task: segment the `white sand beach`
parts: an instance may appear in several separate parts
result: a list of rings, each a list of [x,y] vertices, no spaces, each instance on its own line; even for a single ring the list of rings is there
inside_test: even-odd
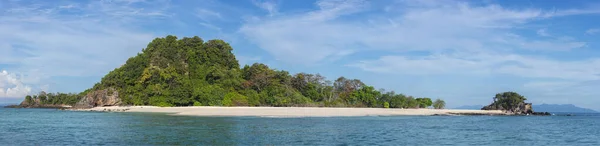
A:
[[[166,107],[144,106],[114,106],[112,107],[97,107],[89,109],[83,109],[79,111],[83,111],[132,112],[162,113],[166,113],[170,115],[201,116],[247,116],[270,117],[331,117],[354,116],[391,116],[414,115],[457,115],[472,114],[495,115],[506,115],[508,114],[498,110],[483,111],[485,110],[465,110],[443,109],[401,109],[369,108],[337,108],[303,107],[210,107],[206,106],[188,107]]]

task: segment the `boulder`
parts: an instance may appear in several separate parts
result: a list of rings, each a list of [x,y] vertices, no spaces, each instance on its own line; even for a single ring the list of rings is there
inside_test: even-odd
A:
[[[74,108],[89,108],[107,106],[114,106],[121,105],[121,101],[119,97],[118,91],[113,88],[105,88],[107,89],[93,91],[89,93],[80,100],[80,101],[75,104]]]

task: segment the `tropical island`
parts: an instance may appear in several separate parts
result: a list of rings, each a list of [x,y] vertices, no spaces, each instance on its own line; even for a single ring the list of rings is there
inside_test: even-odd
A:
[[[240,66],[229,44],[222,40],[213,40],[205,41],[199,37],[186,37],[179,39],[175,36],[170,35],[163,38],[157,38],[153,40],[137,55],[128,59],[125,64],[111,71],[92,87],[80,93],[48,93],[42,92],[37,95],[28,95],[21,104],[12,107],[29,108],[64,108],[97,111],[129,111],[178,113],[184,115],[195,115],[230,115],[222,112],[238,109],[237,113],[248,113],[256,109],[268,114],[253,114],[262,116],[277,115],[293,115],[299,112],[303,115],[312,115],[306,113],[326,113],[321,115],[335,115],[350,109],[355,109],[342,115],[465,115],[474,114],[493,115],[524,114],[513,110],[520,101],[513,101],[511,97],[508,104],[500,103],[508,101],[503,98],[497,101],[500,108],[483,108],[486,110],[439,110],[445,108],[445,101],[438,99],[434,100],[424,97],[419,98],[396,93],[392,91],[377,90],[372,86],[367,85],[358,79],[351,79],[340,77],[332,81],[327,79],[319,74],[299,73],[293,75],[286,71],[273,69],[262,63],[255,63],[251,65]]]

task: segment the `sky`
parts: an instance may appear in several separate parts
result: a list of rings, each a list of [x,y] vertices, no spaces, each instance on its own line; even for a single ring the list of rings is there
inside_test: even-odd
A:
[[[600,2],[591,0],[566,1],[558,0],[494,0],[472,1],[430,0],[239,0],[232,1],[203,0],[0,0],[0,99],[16,99],[41,91],[54,92],[81,92],[99,82],[104,75],[123,64],[128,58],[138,54],[153,38],[176,34],[179,38],[197,36],[205,40],[220,39],[230,43],[240,64],[264,63],[273,68],[292,72],[319,73],[332,81],[341,76],[360,79],[367,84],[383,89],[414,96],[445,99],[448,107],[489,104],[496,93],[514,91],[526,96],[533,104],[572,104],[600,111],[600,61]]]

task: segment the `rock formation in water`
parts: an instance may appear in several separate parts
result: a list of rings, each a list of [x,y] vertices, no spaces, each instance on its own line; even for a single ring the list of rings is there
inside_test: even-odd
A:
[[[544,112],[534,112],[533,108],[532,107],[532,103],[526,103],[525,100],[527,100],[525,97],[515,92],[505,92],[503,93],[498,93],[494,98],[494,102],[489,105],[482,108],[482,110],[501,110],[506,112],[509,113],[517,115],[550,115],[550,113]]]
[[[484,110],[501,110],[512,113],[517,114],[529,114],[533,113],[532,105],[531,103],[519,102],[521,103],[517,103],[516,106],[510,108],[506,108],[501,105],[503,104],[493,104],[493,103],[487,106],[485,106],[481,109]]]
[[[89,93],[85,96],[78,102],[75,104],[74,108],[89,108],[101,106],[114,106],[121,105],[121,101],[119,97],[118,91],[117,91],[113,88],[106,88],[108,89],[98,90]]]
[[[80,108],[78,109],[89,108],[107,106],[116,106],[122,104],[118,91],[113,88],[108,88],[104,89],[91,91],[86,94],[72,95],[67,95],[72,97],[71,102],[67,104],[54,101],[53,98],[61,98],[61,95],[48,94],[41,92],[36,96],[30,97],[32,96],[27,97],[18,105],[5,106],[11,108]]]

